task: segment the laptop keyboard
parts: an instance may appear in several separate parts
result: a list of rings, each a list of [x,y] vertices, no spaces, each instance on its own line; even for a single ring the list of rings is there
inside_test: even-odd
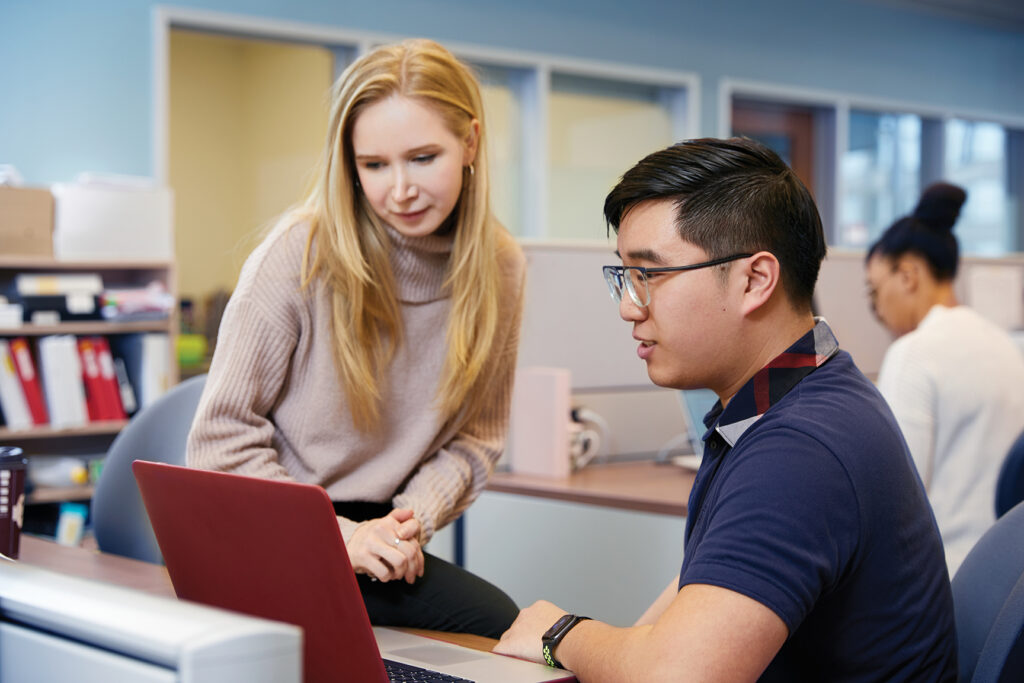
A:
[[[473,683],[473,681],[455,676],[453,676],[395,661],[383,659],[385,670],[391,683]]]

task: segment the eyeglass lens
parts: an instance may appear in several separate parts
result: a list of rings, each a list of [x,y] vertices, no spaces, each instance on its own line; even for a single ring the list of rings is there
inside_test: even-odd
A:
[[[606,266],[603,270],[604,276],[612,298],[617,304],[621,299],[622,289],[622,280],[621,276],[613,266]]]
[[[621,301],[623,285],[628,292],[632,301],[639,306],[646,306],[649,301],[649,297],[646,279],[642,270],[627,268],[620,269],[608,267],[605,271],[605,277],[612,297],[617,303]]]
[[[624,272],[624,278],[626,282],[626,287],[634,303],[639,306],[646,306],[649,300],[647,281],[643,271],[635,269],[626,269]]]

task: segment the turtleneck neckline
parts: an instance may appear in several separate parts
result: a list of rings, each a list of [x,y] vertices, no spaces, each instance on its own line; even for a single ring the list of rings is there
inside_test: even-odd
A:
[[[385,228],[391,243],[389,257],[395,281],[399,301],[406,303],[427,303],[445,298],[448,294],[443,287],[451,254],[454,244],[454,234],[440,235],[406,236],[385,223]]]

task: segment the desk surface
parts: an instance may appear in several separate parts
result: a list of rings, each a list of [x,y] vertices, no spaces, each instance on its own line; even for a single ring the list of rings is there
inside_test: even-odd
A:
[[[176,598],[168,573],[164,566],[79,547],[63,546],[49,540],[24,534],[20,539],[19,561],[53,571],[117,585],[165,597]],[[404,628],[404,630],[479,650],[490,652],[497,640],[471,634],[439,632],[420,629]]]
[[[567,478],[549,478],[505,472],[494,474],[488,482],[487,490],[638,511],[681,516],[686,516],[688,499],[695,477],[695,472],[678,466],[646,461],[642,462],[590,465],[572,474]]]
[[[57,572],[113,584],[169,598],[176,597],[165,567],[120,556],[77,547],[62,546],[50,540],[23,534],[20,540],[19,561]]]

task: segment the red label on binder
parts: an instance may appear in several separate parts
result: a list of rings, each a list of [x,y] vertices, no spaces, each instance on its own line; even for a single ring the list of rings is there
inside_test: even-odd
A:
[[[95,337],[93,341],[95,346],[104,399],[103,403],[106,407],[107,411],[105,419],[116,420],[125,420],[127,416],[122,403],[119,383],[117,378],[110,346],[105,337]]]
[[[106,409],[95,346],[92,338],[85,337],[76,340],[81,361],[82,374],[86,397],[86,407],[89,421],[98,421],[110,418],[104,417],[110,412]]]
[[[38,373],[36,371],[35,366],[27,340],[23,336],[10,340],[10,348],[15,368],[22,387],[25,398],[34,425],[46,425],[49,419]]]

